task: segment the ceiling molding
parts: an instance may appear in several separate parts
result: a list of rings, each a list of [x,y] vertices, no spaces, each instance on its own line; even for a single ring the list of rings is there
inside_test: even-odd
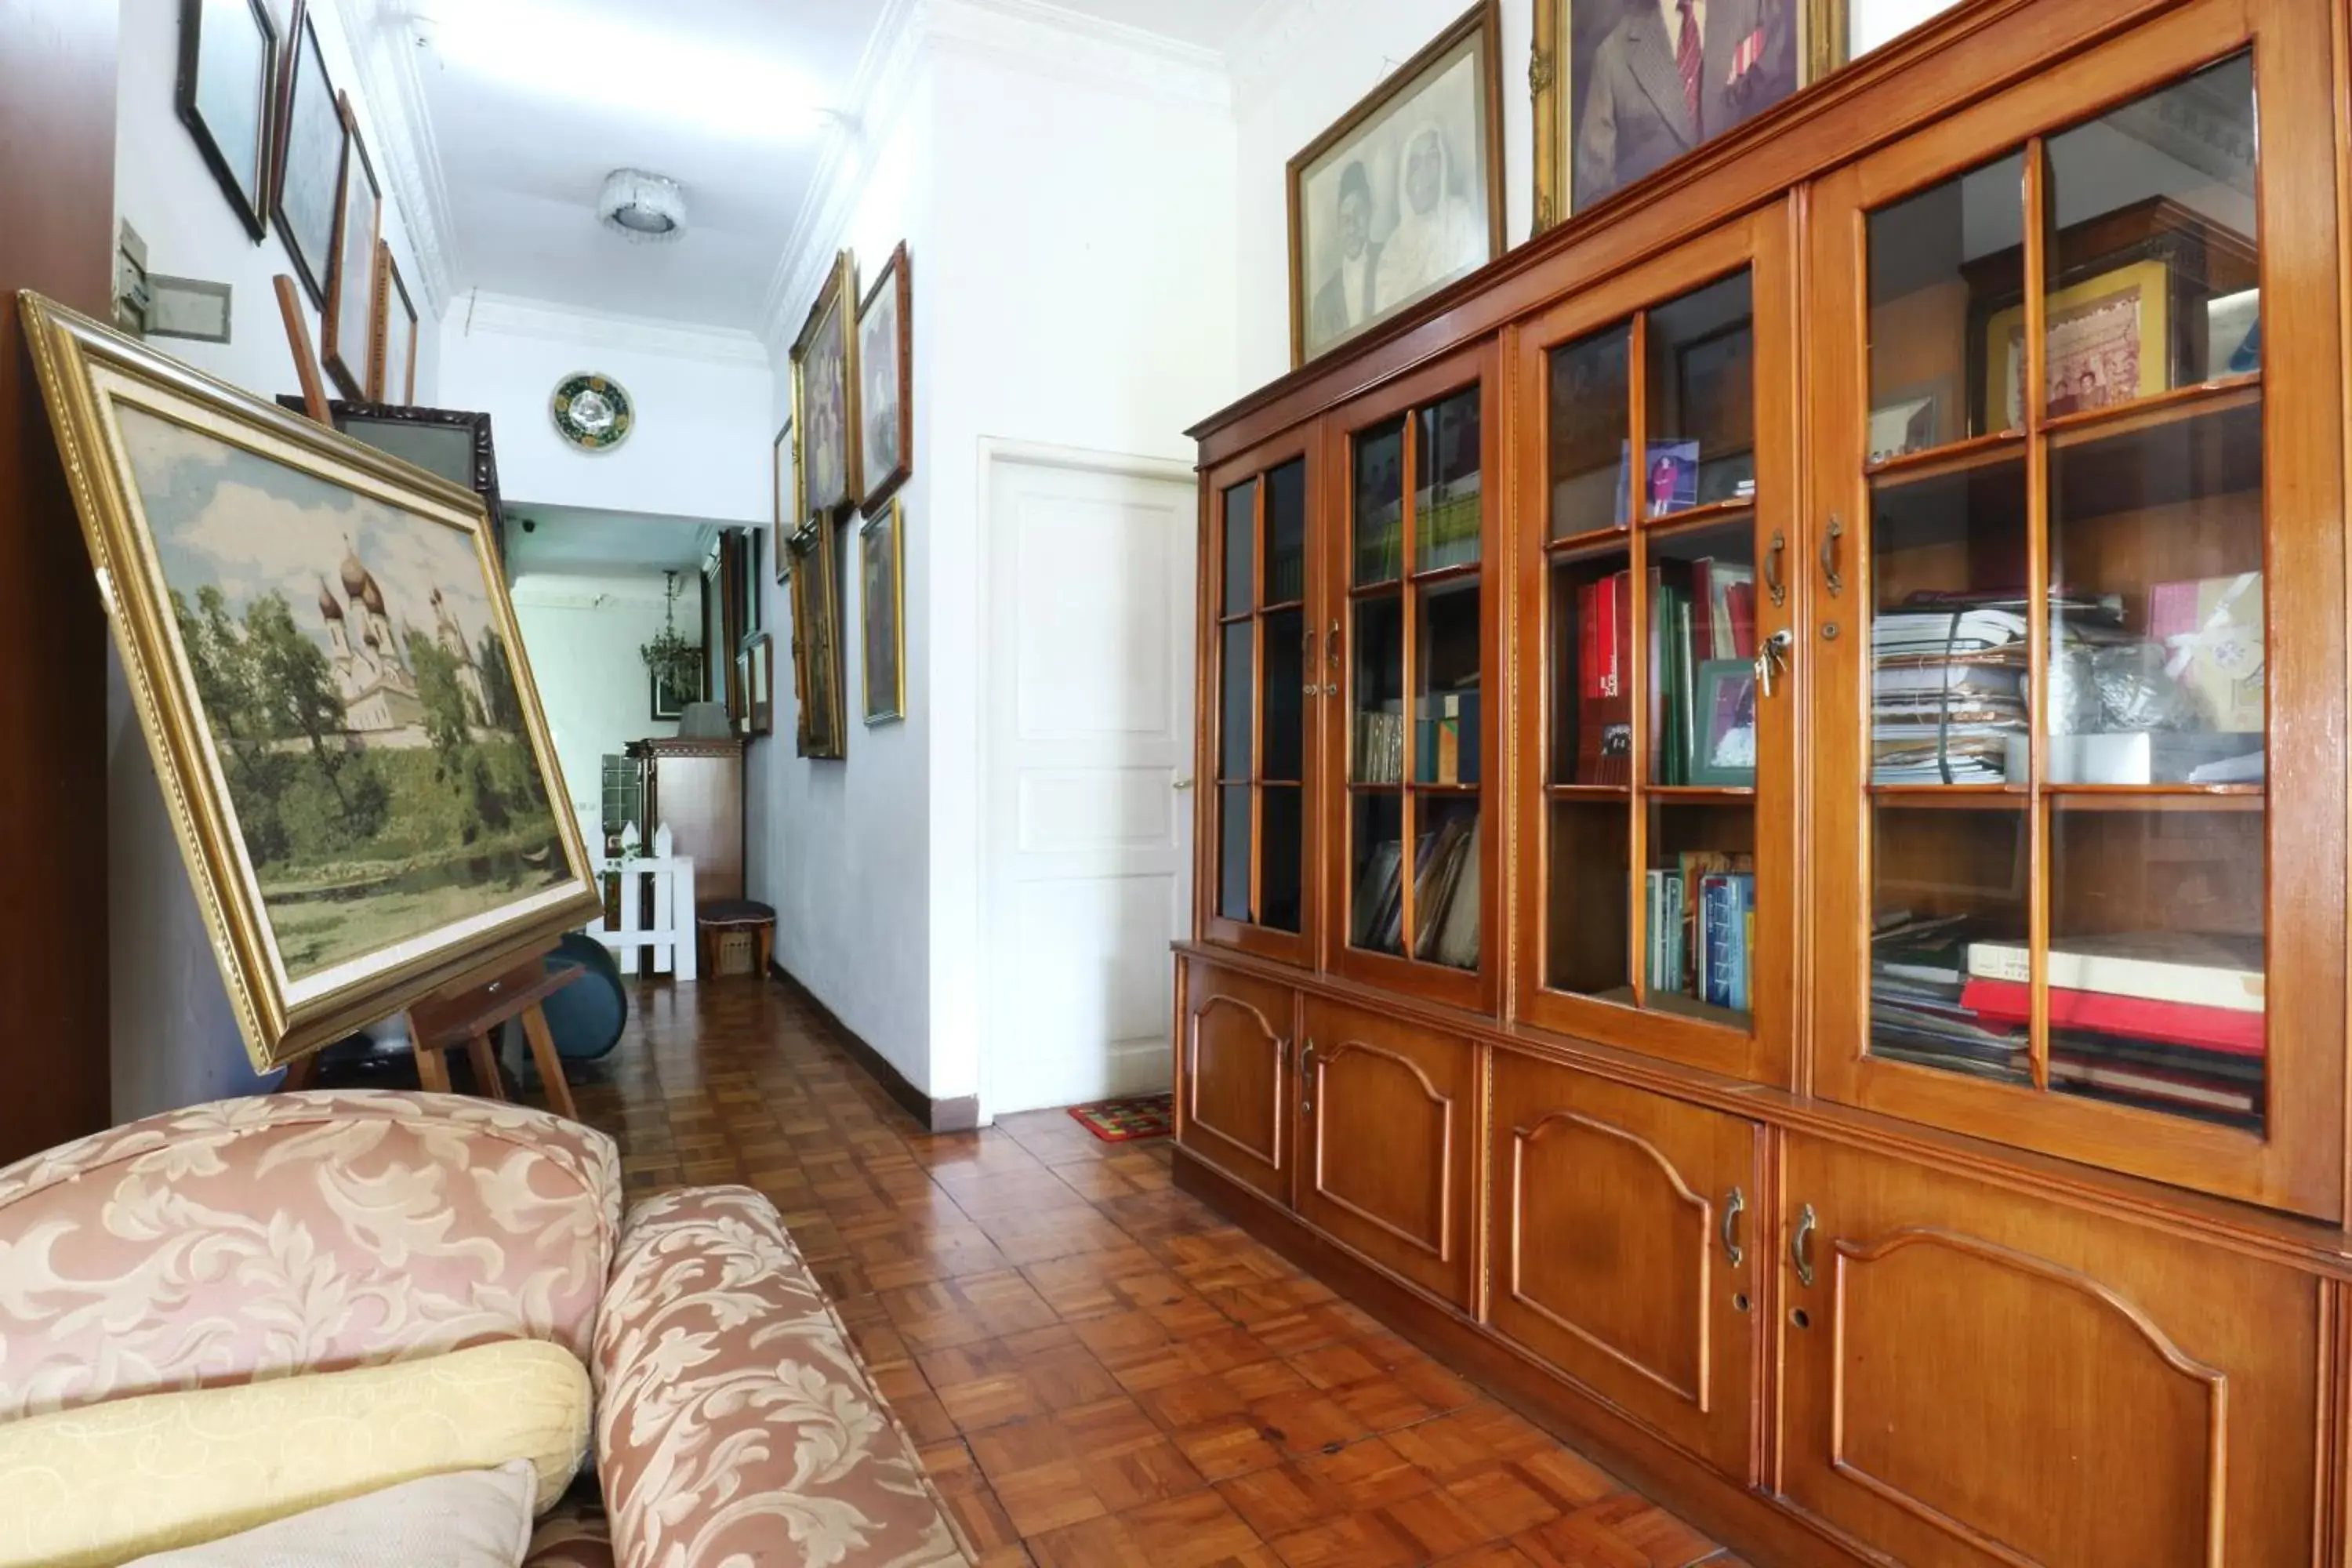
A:
[[[374,131],[376,163],[390,174],[389,182],[420,276],[414,280],[425,297],[427,319],[437,320],[447,310],[460,266],[453,210],[418,63],[422,51],[415,47],[404,8],[394,10],[382,0],[336,0],[337,16],[360,79],[359,88]]]
[[[1283,68],[1326,13],[1339,13],[1341,0],[1265,0],[1238,30],[1225,53],[1237,108],[1244,108],[1280,82]]]
[[[606,313],[476,289],[457,301],[451,317],[465,335],[506,335],[571,343],[593,349],[620,349],[719,364],[768,366],[768,351],[759,336],[747,331]]]
[[[1136,90],[1219,111],[1231,108],[1234,95],[1225,58],[1219,51],[1066,9],[1044,0],[939,0],[930,35],[944,47],[1120,89]]]

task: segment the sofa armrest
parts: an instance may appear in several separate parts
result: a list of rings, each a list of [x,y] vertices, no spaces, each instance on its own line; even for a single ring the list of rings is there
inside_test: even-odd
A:
[[[629,1215],[596,1329],[597,1458],[619,1568],[719,1568],[721,1563],[804,1563],[812,1568],[903,1568],[968,1563],[940,1496],[770,1203],[753,1190],[730,1186],[674,1191],[640,1203]]]

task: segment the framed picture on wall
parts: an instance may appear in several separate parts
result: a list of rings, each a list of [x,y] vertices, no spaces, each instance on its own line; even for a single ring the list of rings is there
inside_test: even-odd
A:
[[[177,109],[237,216],[257,241],[266,237],[270,174],[271,132],[278,79],[280,39],[268,0],[182,0]]]
[[[340,103],[347,132],[331,264],[323,318],[321,357],[324,366],[347,397],[365,396],[366,374],[375,321],[373,296],[382,213],[381,191],[346,97]]]
[[[1499,14],[1496,0],[1484,0],[1290,162],[1287,172],[1293,363],[1304,363],[1495,258],[1504,248],[1503,164],[1499,89]]]
[[[859,500],[860,458],[855,260],[851,252],[844,249],[814,305],[792,353],[794,418],[801,436],[807,511],[832,519],[855,509]]]
[[[389,246],[379,241],[377,251],[376,320],[370,371],[370,396],[373,401],[398,405],[408,405],[414,398],[418,314]]]
[[[906,719],[904,655],[903,504],[894,500],[881,514],[868,519],[860,529],[861,601],[864,688],[864,721],[868,727]]]
[[[690,674],[680,679],[672,674],[649,674],[649,720],[657,722],[674,722],[679,721],[688,703],[698,700],[704,682],[698,657]]]
[[[797,745],[801,757],[836,760],[845,757],[835,525],[830,516],[813,517],[793,537],[794,566],[791,576],[796,689],[801,698]]]
[[[273,154],[272,202],[279,230],[295,272],[314,305],[324,309],[337,235],[338,205],[348,131],[306,0],[297,0],[284,58],[278,130]]]
[[[863,378],[860,505],[869,514],[876,514],[912,473],[911,295],[907,246],[899,243],[859,309],[857,327],[859,369]]]
[[[801,500],[800,458],[796,420],[789,413],[772,442],[772,452],[773,506],[771,532],[771,553],[776,580],[781,584],[789,578],[791,556],[789,535],[797,520],[804,515]]]

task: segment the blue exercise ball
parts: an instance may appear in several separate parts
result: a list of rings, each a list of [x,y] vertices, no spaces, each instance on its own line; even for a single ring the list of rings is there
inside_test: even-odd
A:
[[[618,1041],[628,1018],[628,1000],[616,960],[602,943],[582,932],[566,933],[545,961],[550,973],[569,966],[585,971],[581,977],[547,998],[542,1008],[559,1055],[566,1060],[592,1060],[608,1054]]]

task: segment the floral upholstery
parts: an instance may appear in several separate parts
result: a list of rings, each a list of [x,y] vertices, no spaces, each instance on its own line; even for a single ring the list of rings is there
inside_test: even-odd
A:
[[[612,1548],[608,1523],[601,1509],[568,1498],[537,1526],[524,1561],[524,1568],[617,1568]]]
[[[856,1355],[845,1331],[765,1197],[745,1188],[702,1188],[661,1194],[631,1211],[597,1334],[592,1371],[598,1385],[598,1458],[616,1558],[625,1564],[796,1563],[814,1568],[906,1568],[968,1561],[908,1438]]]

